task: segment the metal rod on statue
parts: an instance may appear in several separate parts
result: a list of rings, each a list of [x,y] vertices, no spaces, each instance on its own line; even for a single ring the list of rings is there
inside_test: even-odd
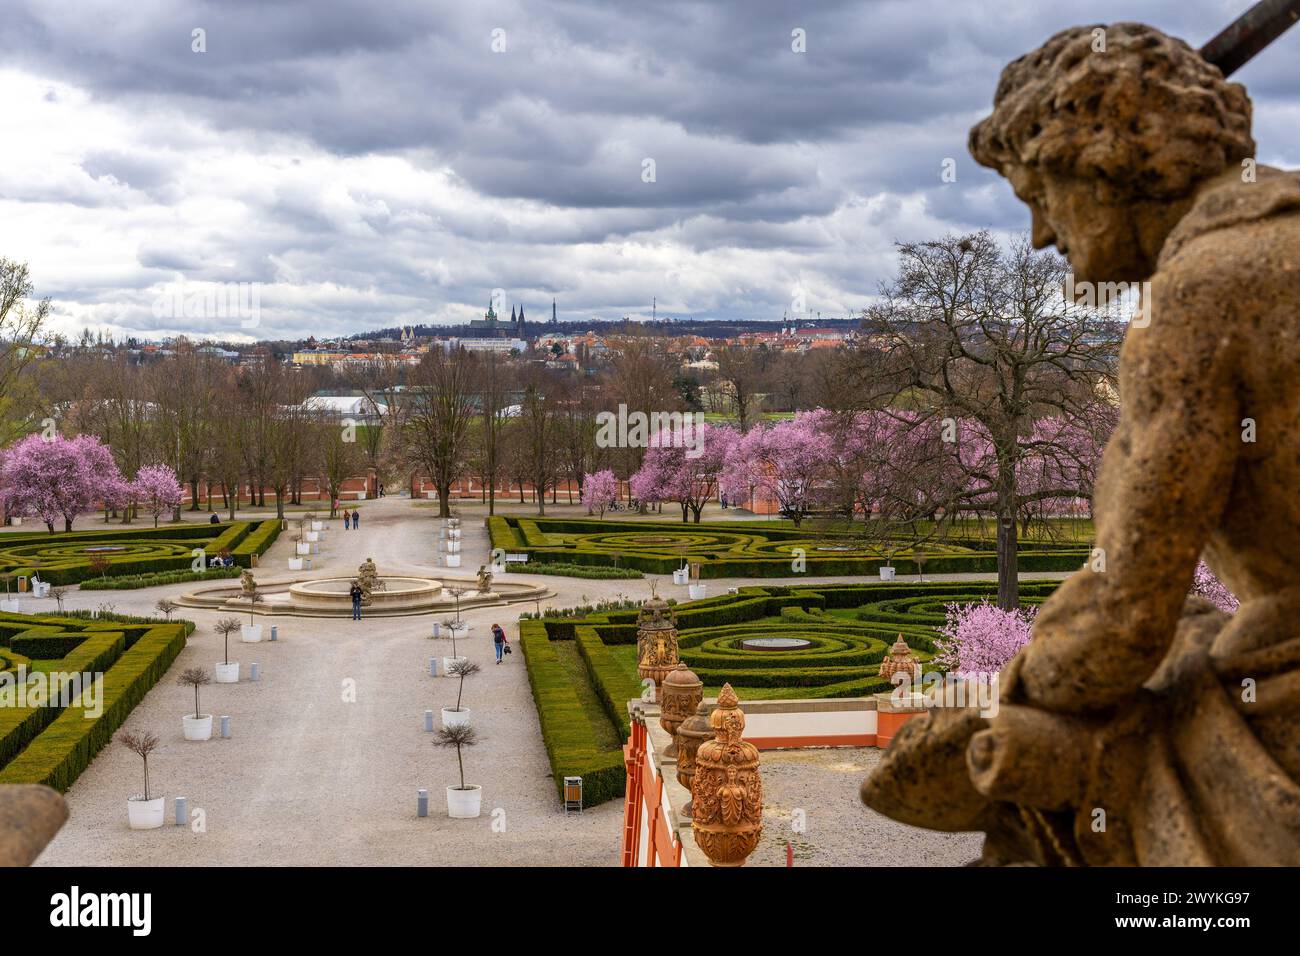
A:
[[[1218,67],[1226,78],[1250,60],[1300,19],[1300,0],[1261,0],[1201,48],[1199,52],[1205,60]]]

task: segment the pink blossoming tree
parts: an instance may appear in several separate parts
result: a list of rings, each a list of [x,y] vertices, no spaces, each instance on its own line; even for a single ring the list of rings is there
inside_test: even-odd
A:
[[[160,464],[141,467],[131,487],[132,498],[140,503],[146,513],[153,516],[156,529],[161,514],[177,507],[181,502],[183,491],[173,471],[165,465]]]
[[[39,434],[33,434],[15,444],[5,451],[0,466],[0,486],[10,513],[36,515],[53,533],[57,520],[63,520],[65,531],[71,531],[74,520],[80,515],[90,512],[98,501],[110,507],[116,506],[126,499],[128,486],[121,476],[110,450],[94,436],[79,435],[69,439],[57,434],[49,440]]]
[[[618,482],[612,470],[606,469],[601,471],[584,475],[582,485],[582,502],[586,507],[589,515],[596,511],[602,519],[606,510],[618,496]]]
[[[975,604],[947,604],[947,620],[936,641],[935,662],[947,670],[964,677],[997,674],[1030,639],[1036,607],[1004,610],[986,601]]]
[[[1209,601],[1221,610],[1230,614],[1235,613],[1239,606],[1239,601],[1202,560],[1196,567],[1191,593]]]
[[[693,519],[698,524],[704,504],[714,496],[721,475],[739,435],[731,427],[702,424],[695,427],[690,435],[662,432],[652,436],[641,469],[630,478],[631,493],[645,502],[673,502],[681,506],[683,523]]]

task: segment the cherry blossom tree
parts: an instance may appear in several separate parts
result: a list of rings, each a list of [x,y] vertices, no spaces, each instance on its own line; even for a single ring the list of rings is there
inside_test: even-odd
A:
[[[1202,560],[1196,567],[1191,593],[1209,601],[1221,610],[1230,614],[1235,613],[1239,606],[1239,601]]]
[[[618,482],[612,470],[606,469],[593,473],[584,474],[582,485],[582,502],[587,508],[588,515],[597,511],[602,518],[609,505],[616,499],[618,492]]]
[[[734,449],[724,463],[722,490],[734,499],[744,500],[755,490],[779,502],[782,513],[792,517],[796,528],[824,495],[832,452],[831,436],[820,427],[821,420],[817,415],[802,413],[793,419],[751,430],[736,440]]]
[[[183,495],[183,491],[173,471],[165,465],[159,464],[141,467],[131,487],[133,499],[141,503],[146,513],[152,515],[157,529],[160,515],[179,506]]]
[[[738,440],[738,433],[728,426],[695,425],[689,435],[662,431],[651,437],[641,468],[629,480],[634,496],[646,502],[675,502],[681,507],[683,523],[692,519],[699,524],[703,507],[714,495],[729,456]]]
[[[114,507],[127,497],[127,483],[123,480],[109,448],[92,435],[79,435],[69,439],[58,434],[48,439],[40,434],[33,434],[16,443],[4,452],[0,468],[0,486],[10,513],[29,513],[40,518],[52,533],[55,529],[55,522],[62,518],[65,531],[71,531],[74,520],[80,515],[90,512],[98,501]]]
[[[998,673],[1030,639],[1036,607],[1004,610],[986,601],[975,604],[947,604],[947,619],[935,642],[936,650],[935,663],[963,677],[987,676]]]

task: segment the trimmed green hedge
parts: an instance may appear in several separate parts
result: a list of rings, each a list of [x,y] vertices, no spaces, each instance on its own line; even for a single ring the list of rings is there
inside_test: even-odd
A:
[[[94,578],[81,582],[80,589],[84,591],[93,590],[121,590],[136,589],[196,581],[236,578],[242,574],[242,569],[238,567],[227,568],[221,567],[200,572],[184,571],[155,572],[150,574],[103,578]]]
[[[577,568],[614,566],[667,575],[689,561],[700,563],[702,579],[791,577],[795,558],[802,561],[803,572],[811,576],[874,576],[887,561],[883,551],[865,546],[848,534],[830,534],[813,539],[807,531],[771,526],[764,522],[720,522],[693,524],[494,516],[486,520],[493,547],[529,555],[529,563],[541,573],[575,574]],[[970,537],[951,537],[922,544],[923,560],[919,565],[903,541],[891,562],[899,574],[995,572],[998,565],[994,541]],[[1090,545],[1078,543],[1026,542],[1017,556],[1021,571],[1073,571],[1086,562]]]
[[[97,717],[89,716],[79,700],[70,706],[0,707],[0,783],[41,783],[65,791],[124,722],[132,709],[162,676],[183,647],[193,626],[190,622],[162,623],[115,614],[114,621],[69,615],[59,616],[0,615],[0,648],[29,658],[32,670],[70,674],[87,672],[103,674],[99,697],[102,713]]]
[[[800,586],[744,587],[738,593],[679,605],[676,609],[681,655],[712,693],[729,681],[742,699],[861,697],[892,690],[891,684],[878,676],[879,665],[900,633],[926,669],[935,651],[936,628],[945,622],[945,605],[996,598],[995,582],[908,584],[875,582]],[[520,621],[521,644],[551,766],[558,788],[564,775],[582,775],[589,806],[623,793],[622,753],[599,747],[592,721],[610,721],[624,740],[631,734],[626,704],[642,695],[635,659],[636,611],[614,611],[577,618],[548,618]],[[583,699],[591,700],[591,692],[574,687],[575,678],[561,665],[553,645],[574,640],[600,712],[584,712]],[[740,646],[745,639],[764,636],[805,638],[813,644],[809,649],[780,652],[747,651]],[[1041,602],[1059,585],[1052,582],[1023,582],[1019,588],[1025,604]]]
[[[100,552],[107,562],[107,576],[117,577],[187,570],[192,567],[194,549],[202,549],[209,557],[228,549],[239,566],[250,567],[252,555],[264,553],[279,534],[281,523],[277,518],[255,524],[245,521],[222,524],[187,524],[156,529],[127,527],[105,531],[7,534],[0,538],[0,571],[30,577],[34,574],[42,580],[55,585],[75,584],[98,576],[89,564],[94,553],[86,549],[102,546],[118,547],[120,551]]]
[[[613,750],[602,748],[568,674],[560,663],[541,622],[521,622],[519,644],[523,654],[557,793],[562,797],[564,775],[583,777],[584,804],[592,806],[623,795],[625,787],[626,773],[621,749]]]

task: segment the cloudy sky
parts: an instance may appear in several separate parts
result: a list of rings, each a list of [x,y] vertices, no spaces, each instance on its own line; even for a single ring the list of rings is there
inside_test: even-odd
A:
[[[176,333],[237,339],[346,334],[397,324],[465,321],[482,313],[493,288],[541,320],[555,297],[563,319],[649,316],[654,296],[661,316],[780,318],[801,288],[810,312],[839,317],[861,308],[893,268],[893,242],[983,226],[1008,233],[1028,223],[1007,187],[973,164],[965,150],[966,130],[988,109],[1000,67],[1064,26],[1137,18],[1199,45],[1248,6],[1248,0],[1009,0],[996,4],[939,0],[799,4],[788,0],[443,2],[428,0],[116,0],[0,0],[0,100],[4,132],[0,169],[0,256],[29,262],[39,294],[53,297],[59,330],[97,329],[154,338]],[[1300,28],[1237,75],[1253,94],[1261,161],[1300,166]],[[174,315],[173,296],[239,282],[260,284],[259,325],[219,316]],[[946,158],[956,159],[957,182],[939,178]],[[806,53],[792,51],[794,30],[804,30]]]

